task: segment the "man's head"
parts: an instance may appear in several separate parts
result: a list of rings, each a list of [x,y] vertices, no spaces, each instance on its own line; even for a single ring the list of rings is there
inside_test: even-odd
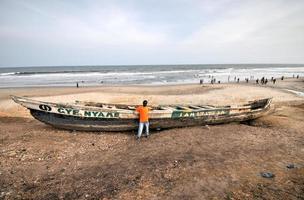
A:
[[[145,100],[144,99],[143,104],[144,107],[147,106],[148,102],[149,101]]]

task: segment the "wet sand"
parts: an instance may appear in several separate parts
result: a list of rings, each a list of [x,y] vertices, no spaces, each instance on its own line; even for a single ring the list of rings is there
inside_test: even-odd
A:
[[[252,83],[203,85],[143,86],[109,86],[78,88],[36,88],[0,89],[0,199],[213,199],[300,199],[304,197],[304,98],[286,89],[304,92],[304,79],[288,79],[264,86]],[[273,97],[273,110],[271,114],[246,124],[235,123],[205,127],[190,127],[153,132],[149,139],[144,138],[139,142],[134,140],[134,132],[106,133],[75,132],[56,129],[35,120],[30,116],[28,110],[10,100],[9,95],[28,96],[35,99],[57,102],[73,102],[77,100],[86,100],[103,102],[139,104],[145,98],[152,104],[212,104],[216,105],[237,104],[260,98]],[[275,174],[275,178],[267,179],[260,176],[260,172],[271,172]],[[289,170],[287,164],[294,164],[295,168]]]

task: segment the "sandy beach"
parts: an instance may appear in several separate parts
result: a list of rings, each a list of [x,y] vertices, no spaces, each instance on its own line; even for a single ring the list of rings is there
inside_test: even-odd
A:
[[[265,86],[249,83],[209,84],[201,85],[197,84],[157,86],[110,86],[90,87],[14,88],[0,89],[0,199],[196,199],[304,199],[304,193],[304,79],[290,79],[278,80],[276,84],[269,83]],[[152,136],[139,142],[134,139],[134,132],[123,132],[115,133],[101,132],[97,133],[60,130],[44,124],[36,120],[30,115],[28,110],[16,104],[10,99],[10,95],[24,96],[45,101],[71,103],[77,100],[110,103],[122,103],[138,105],[146,98],[151,105],[184,104],[202,104],[225,105],[241,104],[254,99],[273,97],[272,112],[268,115],[246,124],[235,123],[204,127],[189,127],[152,132]],[[261,177],[260,172],[272,172],[276,177],[268,179]],[[292,163],[295,168],[286,168]]]

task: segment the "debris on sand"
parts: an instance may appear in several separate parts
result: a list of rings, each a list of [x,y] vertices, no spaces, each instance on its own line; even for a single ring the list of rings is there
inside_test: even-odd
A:
[[[263,178],[274,178],[275,176],[273,173],[269,172],[262,172],[260,173]]]

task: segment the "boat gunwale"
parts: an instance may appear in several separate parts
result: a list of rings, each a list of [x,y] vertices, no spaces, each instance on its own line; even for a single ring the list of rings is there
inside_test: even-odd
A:
[[[150,113],[157,114],[167,114],[171,113],[175,111],[194,112],[207,112],[211,111],[228,110],[233,111],[248,110],[249,108],[250,112],[252,112],[258,110],[262,110],[266,108],[271,104],[272,98],[266,98],[257,100],[253,101],[249,101],[247,104],[243,104],[239,106],[229,106],[231,107],[225,106],[206,109],[205,108],[197,109],[193,109],[189,108],[189,110],[185,109],[181,110],[171,107],[172,109],[158,110],[151,110]],[[20,97],[11,95],[11,97],[16,103],[20,104],[29,109],[33,109],[23,104],[37,104],[35,105],[42,104],[49,105],[54,107],[75,108],[83,110],[88,110],[93,111],[91,110],[97,111],[95,110],[106,112],[111,111],[115,111],[124,114],[134,114],[135,110],[122,109],[114,108],[106,108],[91,106],[67,104],[59,103],[55,103],[42,101],[30,99],[24,97]],[[267,100],[267,103],[261,107],[257,109],[253,109],[252,110],[251,105],[259,101],[263,101]],[[47,111],[42,111],[48,113],[50,113]],[[103,104],[105,105],[109,105],[110,104]],[[115,105],[116,104],[111,104],[111,105]],[[39,109],[35,109],[33,110],[37,110]],[[64,115],[66,114],[61,114]]]
[[[230,112],[229,117],[234,117],[239,116],[237,117],[244,116],[252,114],[258,114],[262,112],[266,112],[269,111],[270,107],[268,106],[266,107],[257,109],[246,112],[235,113],[231,113]],[[91,120],[97,119],[100,120],[130,120],[139,119],[137,118],[87,118]],[[51,112],[46,112],[42,110],[36,110],[38,111],[47,114],[64,115],[64,114],[55,113]],[[71,117],[79,118],[82,119],[87,117],[85,117],[73,115],[66,115],[64,116]],[[204,118],[204,116],[200,116],[196,117],[186,117],[189,118],[196,118],[196,119],[200,118]],[[164,119],[162,118],[150,118],[154,120],[160,119],[159,120]],[[212,116],[226,116],[224,115],[209,115]],[[173,119],[178,120],[182,118],[171,118],[169,119]],[[37,109],[33,109],[29,108],[31,110],[35,110]]]
[[[32,115],[36,118],[36,119],[54,127],[70,130],[72,129],[75,130],[98,131],[122,131],[131,130],[135,129],[138,125],[138,123],[133,124],[132,126],[124,124],[120,124],[108,125],[105,127],[102,125],[95,125],[93,126],[89,124],[76,124],[72,123],[66,124],[57,124],[52,123],[49,121],[43,120],[37,116]],[[238,121],[244,121],[254,119],[258,117],[260,117],[268,113],[270,109],[270,106],[267,106],[266,108],[262,110],[258,109],[251,112],[237,113],[229,115],[229,122]],[[202,124],[202,125],[207,124],[219,124],[224,123],[223,120],[224,115],[220,115],[217,119],[219,121],[214,121],[213,117],[209,118],[208,122]],[[39,112],[43,114],[44,115],[60,115],[61,114],[39,111],[41,110],[35,110],[33,109],[34,112]],[[64,115],[68,118],[74,119],[73,118],[83,119],[84,118],[78,116]],[[171,127],[164,127],[167,128],[174,128],[183,127],[186,125],[176,125],[176,124]],[[153,121],[161,121],[164,119],[160,118],[154,118],[151,122],[153,125]],[[122,120],[134,121],[136,119],[114,119],[119,121]],[[179,119],[177,118],[166,118],[169,120],[175,121],[179,121]],[[194,118],[196,120],[200,120],[205,118],[201,116],[202,117]],[[102,122],[102,119],[95,118],[90,120],[94,121],[97,120],[101,120]],[[197,124],[195,125],[188,125],[191,126],[197,126],[201,124]],[[112,120],[108,119],[106,119],[110,121]],[[156,128],[157,130],[157,127],[153,127]]]

